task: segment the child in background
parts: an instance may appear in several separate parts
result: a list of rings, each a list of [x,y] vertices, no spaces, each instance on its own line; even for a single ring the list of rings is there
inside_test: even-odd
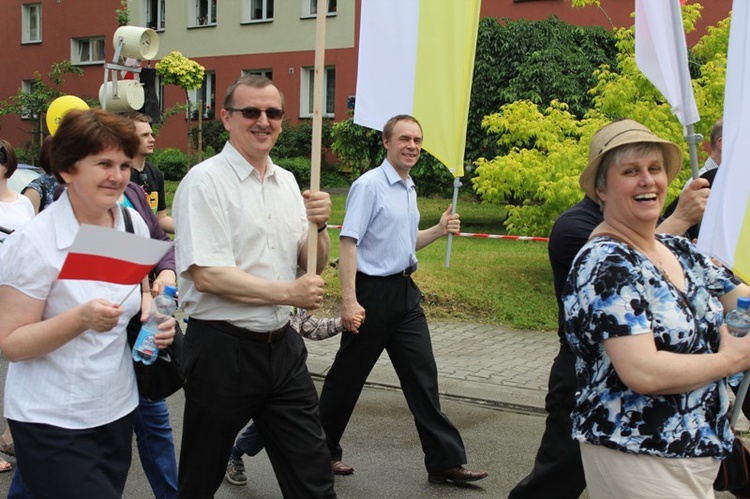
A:
[[[264,447],[261,437],[252,420],[250,423],[237,438],[231,452],[225,476],[226,481],[234,485],[246,485],[247,481],[244,464],[242,458],[243,454],[253,457],[259,453]],[[317,341],[332,337],[344,331],[340,318],[318,318],[310,314],[304,309],[293,307],[290,319],[290,326],[304,338]],[[355,320],[355,324],[358,328],[364,320],[359,316]]]

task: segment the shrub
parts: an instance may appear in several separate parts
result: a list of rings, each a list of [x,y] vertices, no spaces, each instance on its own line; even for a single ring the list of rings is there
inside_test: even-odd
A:
[[[293,173],[301,189],[309,188],[310,182],[311,160],[306,157],[294,157],[290,158],[281,158],[275,161],[275,163]]]
[[[177,148],[165,148],[167,149],[158,150],[152,155],[150,159],[162,172],[166,180],[180,181],[187,172],[187,159],[185,154]]]
[[[286,120],[282,123],[283,131],[276,143],[272,156],[275,158],[290,158],[305,157],[310,158],[312,151],[312,122],[308,120],[293,124]],[[323,151],[322,158],[325,158],[325,150],[329,149],[331,144],[331,120],[323,120],[322,137],[322,145]]]
[[[210,148],[214,151],[221,151],[229,137],[228,133],[225,129],[221,120],[207,120],[202,122],[203,131],[202,136],[202,145],[205,152]],[[197,126],[192,129],[193,146],[197,150],[198,142],[198,128]]]

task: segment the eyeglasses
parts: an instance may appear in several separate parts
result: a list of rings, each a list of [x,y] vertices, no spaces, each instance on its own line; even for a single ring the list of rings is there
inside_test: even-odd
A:
[[[1,142],[0,145],[0,164],[4,165],[7,161],[7,155],[5,147]]]
[[[240,112],[245,120],[257,120],[260,116],[264,112],[268,120],[281,120],[284,114],[283,109],[273,108],[261,109],[254,107],[247,107],[243,108],[224,108],[230,112]]]

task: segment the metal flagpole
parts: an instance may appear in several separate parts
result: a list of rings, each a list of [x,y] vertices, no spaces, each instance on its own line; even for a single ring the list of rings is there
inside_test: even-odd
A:
[[[455,177],[454,182],[454,187],[452,205],[452,214],[455,214],[457,209],[458,193],[459,189],[462,185],[459,177]],[[448,233],[448,237],[444,267],[449,268],[450,263],[451,249],[452,251],[453,234]]]
[[[698,164],[697,147],[703,138],[700,134],[695,134],[693,123],[685,125],[686,132],[685,137],[689,147],[690,161],[693,179],[697,179],[699,170]],[[693,94],[691,79],[686,60],[683,64],[678,63],[680,82],[680,89],[682,96],[681,102],[683,106],[688,101],[687,96]],[[673,26],[675,41],[685,37],[681,9],[679,0],[670,0],[670,7],[673,20],[672,24]]]
[[[310,188],[311,192],[320,191],[320,175],[322,140],[322,118],[323,84],[325,47],[327,0],[318,0],[317,4],[315,58],[313,105],[313,117],[311,169]],[[309,222],[308,234],[307,275],[316,275],[317,247],[318,232],[316,224]]]

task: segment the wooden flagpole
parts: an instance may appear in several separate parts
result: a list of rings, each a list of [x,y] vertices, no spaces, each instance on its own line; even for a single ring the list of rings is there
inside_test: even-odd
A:
[[[313,103],[311,171],[310,180],[310,192],[316,192],[320,190],[320,175],[322,140],[322,129],[323,79],[325,68],[325,53],[326,31],[327,0],[317,0],[314,82]],[[311,275],[316,275],[317,245],[318,232],[316,224],[309,222],[308,234],[307,273]]]

